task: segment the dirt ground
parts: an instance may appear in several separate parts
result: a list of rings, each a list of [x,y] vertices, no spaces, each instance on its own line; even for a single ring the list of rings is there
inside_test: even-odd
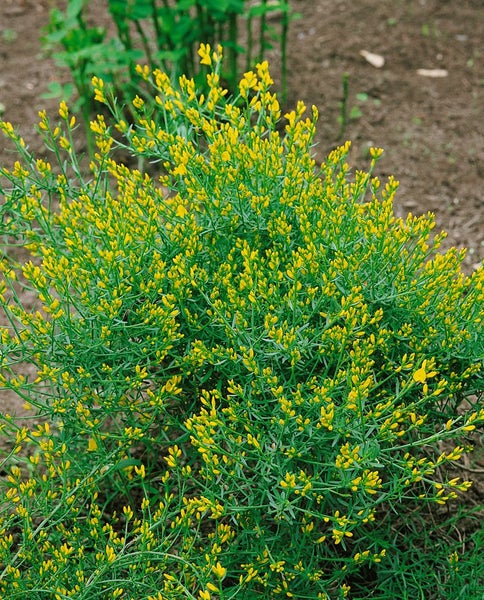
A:
[[[483,128],[484,118],[484,4],[481,0],[294,0],[290,3],[301,16],[291,24],[288,48],[288,107],[300,99],[319,108],[320,118],[315,150],[318,160],[323,160],[327,152],[346,139],[352,140],[352,164],[357,168],[366,168],[368,148],[374,144],[386,149],[377,174],[382,177],[392,174],[401,182],[396,208],[397,214],[435,212],[438,229],[445,229],[449,234],[445,244],[469,248],[464,267],[468,273],[482,260],[484,253],[484,207],[483,194],[484,160]],[[54,0],[0,0],[0,117],[18,126],[32,150],[45,154],[34,128],[40,108],[55,116],[58,101],[41,99],[49,82],[68,78],[68,73],[59,71],[51,59],[40,58],[39,29],[48,22],[49,9],[55,4]],[[484,498],[484,458],[481,450],[480,458],[469,466],[476,484],[471,495],[472,503],[482,503]],[[339,135],[344,73],[348,76],[349,92],[347,102],[348,123],[343,135]],[[16,158],[0,139],[0,165],[10,166]],[[274,77],[278,79],[280,58],[278,48],[269,53]],[[360,52],[376,53],[386,61],[382,67],[373,66]],[[440,77],[419,74],[418,69],[439,70]],[[99,0],[100,10],[104,10],[105,1]]]

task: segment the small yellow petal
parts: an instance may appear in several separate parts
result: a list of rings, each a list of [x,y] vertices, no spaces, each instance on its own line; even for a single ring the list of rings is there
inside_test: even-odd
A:
[[[426,365],[426,361],[424,359],[424,361],[420,369],[419,369],[413,374],[413,378],[415,382],[425,383],[425,382],[427,378],[427,374],[425,369]]]
[[[179,204],[176,209],[176,216],[180,217],[181,218],[185,217],[188,212],[185,207],[181,204]]]

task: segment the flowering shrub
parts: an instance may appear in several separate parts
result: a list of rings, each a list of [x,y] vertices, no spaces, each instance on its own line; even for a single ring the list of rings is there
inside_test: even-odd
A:
[[[2,436],[9,447],[4,456],[0,529],[0,593],[4,597],[195,599],[270,598],[404,598],[418,591],[427,598],[453,597],[465,574],[469,586],[481,584],[465,568],[478,563],[476,549],[469,543],[468,556],[438,535],[447,525],[425,525],[423,518],[431,508],[455,501],[472,484],[450,475],[448,466],[471,450],[469,434],[483,423],[482,385],[484,277],[482,267],[466,278],[460,271],[462,251],[436,252],[443,235],[432,236],[432,215],[396,219],[391,208],[398,182],[381,183],[372,173],[382,150],[372,148],[370,170],[350,175],[346,159],[349,143],[333,151],[319,168],[310,155],[317,111],[306,117],[303,103],[282,118],[266,62],[242,77],[237,98],[229,100],[219,83],[220,52],[203,45],[199,53],[207,66],[208,95],[198,96],[193,81],[182,77],[176,90],[163,72],[139,68],[140,75],[153,86],[158,120],[140,97],[133,99],[137,119],[130,126],[102,80],[94,78],[95,96],[113,112],[112,124],[101,115],[90,125],[97,138],[97,152],[85,175],[72,144],[75,119],[61,102],[58,126],[41,113],[40,129],[57,162],[34,158],[8,122],[0,126],[16,147],[20,161],[2,171],[2,231],[5,243],[25,246],[33,258],[21,265],[6,253],[2,262],[1,300],[8,322],[1,332],[2,363],[1,386],[17,393],[39,416],[35,426],[3,413]],[[115,160],[119,145],[150,161],[150,174]],[[38,302],[32,308],[22,303],[21,287],[33,290]],[[21,373],[26,362],[36,367],[35,380]],[[422,577],[414,576],[414,560],[421,564]]]

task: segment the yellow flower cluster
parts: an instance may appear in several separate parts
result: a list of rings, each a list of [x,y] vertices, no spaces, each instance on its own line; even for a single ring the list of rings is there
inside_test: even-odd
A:
[[[8,235],[27,246],[33,258],[19,266],[7,257],[1,261],[0,301],[9,320],[1,330],[1,387],[13,390],[41,412],[40,424],[24,425],[4,414],[1,433],[11,440],[2,492],[8,511],[0,517],[0,596],[45,589],[54,597],[94,596],[151,599],[251,597],[347,597],[368,565],[377,565],[397,550],[390,508],[404,517],[421,503],[444,504],[468,489],[471,483],[441,476],[444,467],[471,450],[460,437],[484,423],[484,411],[477,405],[457,411],[461,398],[477,393],[482,382],[483,269],[466,279],[459,272],[460,252],[434,254],[443,236],[430,238],[434,222],[430,216],[395,218],[392,203],[398,184],[392,177],[384,184],[371,174],[382,149],[372,148],[370,172],[349,174],[348,143],[334,150],[319,167],[309,153],[318,115],[299,102],[280,127],[281,109],[265,61],[243,76],[235,98],[229,99],[220,78],[221,49],[202,45],[198,55],[209,68],[206,95],[197,94],[195,82],[182,76],[175,85],[165,73],[139,66],[138,72],[154,89],[154,98],[133,98],[130,123],[103,81],[94,77],[95,97],[114,113],[116,131],[125,141],[115,141],[108,118],[99,115],[90,125],[98,146],[87,177],[78,170],[71,133],[76,121],[64,102],[59,106],[60,125],[53,126],[41,112],[39,129],[64,158],[60,166],[33,159],[9,123],[0,126],[28,163],[1,170],[2,216]],[[115,157],[120,143],[140,158],[136,169]],[[24,306],[16,291],[21,284],[35,291],[36,306]],[[32,379],[18,372],[22,360],[36,367]]]

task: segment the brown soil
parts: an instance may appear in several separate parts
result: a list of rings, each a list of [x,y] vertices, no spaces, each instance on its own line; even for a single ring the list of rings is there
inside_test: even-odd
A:
[[[366,168],[368,149],[372,144],[386,149],[377,174],[383,177],[393,174],[401,183],[396,206],[397,214],[435,212],[438,229],[448,230],[446,246],[455,245],[469,248],[464,267],[468,273],[482,260],[484,252],[484,216],[482,194],[484,171],[483,121],[484,64],[482,60],[484,32],[484,6],[481,0],[359,0],[292,0],[292,6],[302,17],[291,24],[288,52],[289,89],[288,104],[293,106],[299,98],[319,108],[320,118],[315,151],[321,161],[328,151],[346,139],[352,140],[352,163],[355,168]],[[17,125],[31,148],[42,156],[46,153],[34,129],[38,110],[45,108],[50,115],[56,114],[57,101],[41,99],[49,82],[68,78],[68,73],[59,71],[52,60],[40,57],[39,28],[46,24],[54,0],[1,0],[0,8],[0,117]],[[349,74],[348,117],[353,112],[343,135],[339,137],[343,73]],[[481,503],[484,497],[483,456],[472,465],[472,479],[478,477],[471,501]],[[0,165],[9,166],[15,161],[15,154],[0,141]],[[383,68],[374,67],[359,53],[363,50],[381,55],[385,60]],[[445,77],[429,77],[418,74],[417,69],[446,69]],[[276,80],[278,75],[279,54],[276,47],[269,55]],[[10,410],[21,412],[22,408],[5,395],[1,403],[10,400]],[[104,2],[99,2],[100,10],[104,11]]]

